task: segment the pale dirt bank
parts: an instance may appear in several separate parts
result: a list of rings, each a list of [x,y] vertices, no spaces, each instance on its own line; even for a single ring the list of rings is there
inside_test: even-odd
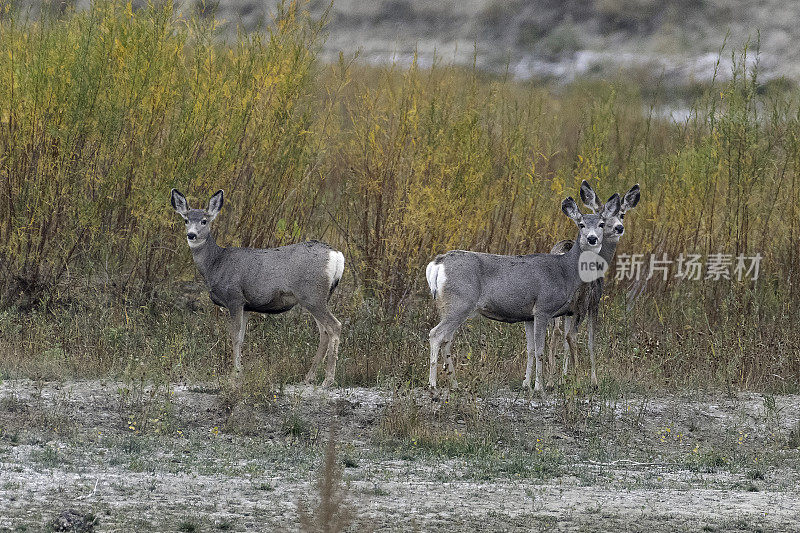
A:
[[[129,383],[102,381],[46,383],[16,380],[0,384],[0,531],[39,531],[62,510],[71,508],[98,516],[97,531],[252,531],[297,530],[297,503],[312,494],[326,428],[334,417],[340,424],[340,455],[349,492],[348,504],[355,514],[353,530],[486,531],[792,531],[800,528],[800,452],[792,440],[799,424],[800,396],[680,394],[616,394],[568,401],[555,393],[546,401],[530,401],[513,391],[499,391],[489,399],[465,395],[451,397],[446,404],[418,391],[397,399],[390,390],[358,388],[327,390],[289,385],[265,404],[234,403],[213,389],[178,384],[161,396]],[[411,443],[387,444],[377,430],[388,406],[403,406],[442,434],[453,433],[455,445],[443,453]],[[491,421],[501,436],[484,449],[460,447],[464,437]]]

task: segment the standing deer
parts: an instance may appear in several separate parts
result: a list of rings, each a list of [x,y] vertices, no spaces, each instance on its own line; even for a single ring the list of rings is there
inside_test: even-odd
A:
[[[211,223],[219,213],[223,205],[223,191],[219,190],[210,198],[207,209],[191,209],[184,195],[175,189],[171,189],[171,206],[184,220],[186,227],[186,238],[196,265],[210,291],[211,300],[216,304],[227,308],[230,314],[230,329],[233,345],[234,379],[239,382],[242,370],[241,353],[249,312],[276,314],[286,312],[298,304],[311,313],[319,330],[320,339],[317,351],[305,380],[306,384],[314,380],[319,365],[327,354],[327,371],[322,387],[333,385],[341,330],[341,324],[328,309],[328,300],[344,274],[344,255],[319,241],[311,241],[274,248],[261,249],[222,247],[217,245],[210,231]]]
[[[599,214],[582,214],[574,200],[570,197],[562,202],[562,211],[580,228],[573,247],[562,256],[543,253],[517,256],[509,256],[458,250],[439,255],[427,266],[426,277],[433,297],[437,304],[441,321],[430,332],[430,363],[429,386],[435,390],[437,379],[437,360],[440,347],[444,353],[446,370],[455,384],[451,347],[454,333],[470,317],[477,313],[487,318],[510,323],[524,322],[527,342],[527,364],[523,387],[531,388],[534,356],[537,363],[533,391],[542,392],[541,377],[542,373],[541,356],[544,346],[546,329],[551,319],[569,312],[572,299],[581,282],[579,269],[583,260],[582,252],[598,253],[601,249],[605,224],[619,213],[620,207],[619,195],[614,195],[605,205]]]
[[[574,296],[571,305],[573,313],[563,316],[564,349],[565,355],[562,374],[566,376],[570,353],[573,359],[573,365],[577,368],[577,331],[583,319],[587,319],[588,344],[591,364],[591,384],[596,387],[598,383],[596,374],[594,340],[594,336],[599,307],[603,292],[603,277],[591,282],[581,284]],[[609,220],[604,229],[603,241],[599,254],[609,265],[612,261],[618,244],[624,232],[624,219],[626,212],[638,204],[640,197],[640,188],[637,183],[627,191],[623,197],[618,215]],[[602,209],[602,205],[588,182],[584,179],[580,188],[581,201],[594,213]],[[560,319],[556,318],[549,348],[549,374],[548,385],[552,385],[552,378],[555,371],[555,362],[556,332],[560,331],[559,324]],[[551,250],[551,254],[565,254],[574,245],[573,241],[565,240],[558,242]]]

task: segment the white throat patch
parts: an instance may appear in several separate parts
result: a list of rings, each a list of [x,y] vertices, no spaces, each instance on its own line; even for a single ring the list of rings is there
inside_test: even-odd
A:
[[[582,281],[586,283],[592,282],[603,277],[609,267],[608,263],[599,255],[592,251],[583,251],[579,257],[579,276]]]

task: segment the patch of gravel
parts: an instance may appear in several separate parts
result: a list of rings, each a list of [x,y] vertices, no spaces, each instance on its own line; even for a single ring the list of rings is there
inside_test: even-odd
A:
[[[566,419],[564,397],[531,400],[508,389],[483,399],[452,394],[447,400],[432,400],[424,390],[399,395],[387,389],[359,388],[324,389],[296,385],[284,387],[270,406],[238,406],[234,414],[224,403],[222,395],[193,384],[174,385],[169,393],[173,419],[169,427],[156,425],[144,432],[126,427],[127,405],[120,400],[124,384],[111,381],[78,381],[47,383],[17,380],[0,384],[0,530],[52,528],[61,515],[96,518],[98,531],[172,531],[193,526],[200,530],[260,531],[297,529],[297,504],[314,493],[325,430],[335,417],[340,427],[340,453],[350,458],[343,468],[351,505],[357,517],[353,529],[446,531],[489,530],[607,531],[612,530],[695,531],[704,528],[723,531],[792,531],[800,520],[800,450],[786,447],[786,434],[798,426],[800,396],[764,396],[757,393],[620,395],[612,398],[572,398],[575,415]],[[514,437],[484,450],[442,453],[408,444],[385,445],[376,433],[386,407],[411,404],[441,430],[466,435],[474,422],[465,423],[476,404],[483,420],[503,424]],[[316,437],[304,440],[281,429],[291,416],[317,431]],[[231,415],[252,421],[246,432],[224,428]],[[525,468],[534,463],[546,468],[541,475]]]

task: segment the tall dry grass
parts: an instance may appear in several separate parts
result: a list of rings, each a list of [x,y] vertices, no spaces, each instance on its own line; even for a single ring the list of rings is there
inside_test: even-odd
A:
[[[1,90],[3,202],[0,238],[3,270],[3,300],[6,305],[52,297],[59,287],[90,279],[107,289],[126,294],[132,284],[146,291],[188,271],[184,255],[164,237],[174,234],[173,219],[164,207],[164,191],[172,185],[203,195],[213,187],[229,189],[232,203],[238,206],[219,226],[221,232],[236,235],[236,244],[260,246],[293,239],[297,228],[313,210],[314,196],[303,186],[312,167],[309,136],[313,112],[310,102],[314,48],[322,24],[300,16],[295,5],[286,5],[268,32],[243,35],[230,47],[216,41],[213,19],[181,19],[168,7],[151,7],[135,12],[123,2],[98,2],[88,11],[21,22],[12,15],[0,23],[2,54],[0,69],[8,81]]]
[[[623,82],[580,82],[557,90],[444,65],[374,67],[344,56],[335,66],[318,64],[315,54],[324,35],[324,21],[311,20],[300,5],[285,2],[265,30],[226,41],[217,38],[214,19],[183,17],[165,6],[132,10],[126,3],[96,2],[90,10],[29,19],[11,11],[0,24],[0,150],[0,271],[3,371],[40,375],[136,372],[171,377],[214,377],[226,370],[227,339],[222,317],[190,283],[197,276],[166,197],[171,186],[180,188],[196,203],[218,188],[226,189],[228,202],[215,227],[221,245],[270,246],[320,237],[345,251],[349,265],[335,303],[346,327],[340,375],[343,383],[423,382],[427,331],[434,321],[421,274],[429,258],[452,247],[512,254],[543,251],[575,231],[557,206],[587,178],[604,197],[640,182],[643,201],[628,217],[620,253],[763,255],[759,281],[683,281],[609,282],[601,335],[601,373],[618,379],[659,384],[705,384],[792,389],[800,379],[800,337],[796,331],[800,221],[797,179],[800,152],[797,92],[778,83],[761,83],[747,47],[733,52],[733,76],[700,89],[688,120],[676,123],[660,114],[665,102]],[[518,328],[478,321],[465,328],[455,349],[468,381],[479,386],[521,375],[522,335]],[[278,381],[299,377],[313,349],[313,329],[304,315],[256,323],[248,339],[248,359]]]

